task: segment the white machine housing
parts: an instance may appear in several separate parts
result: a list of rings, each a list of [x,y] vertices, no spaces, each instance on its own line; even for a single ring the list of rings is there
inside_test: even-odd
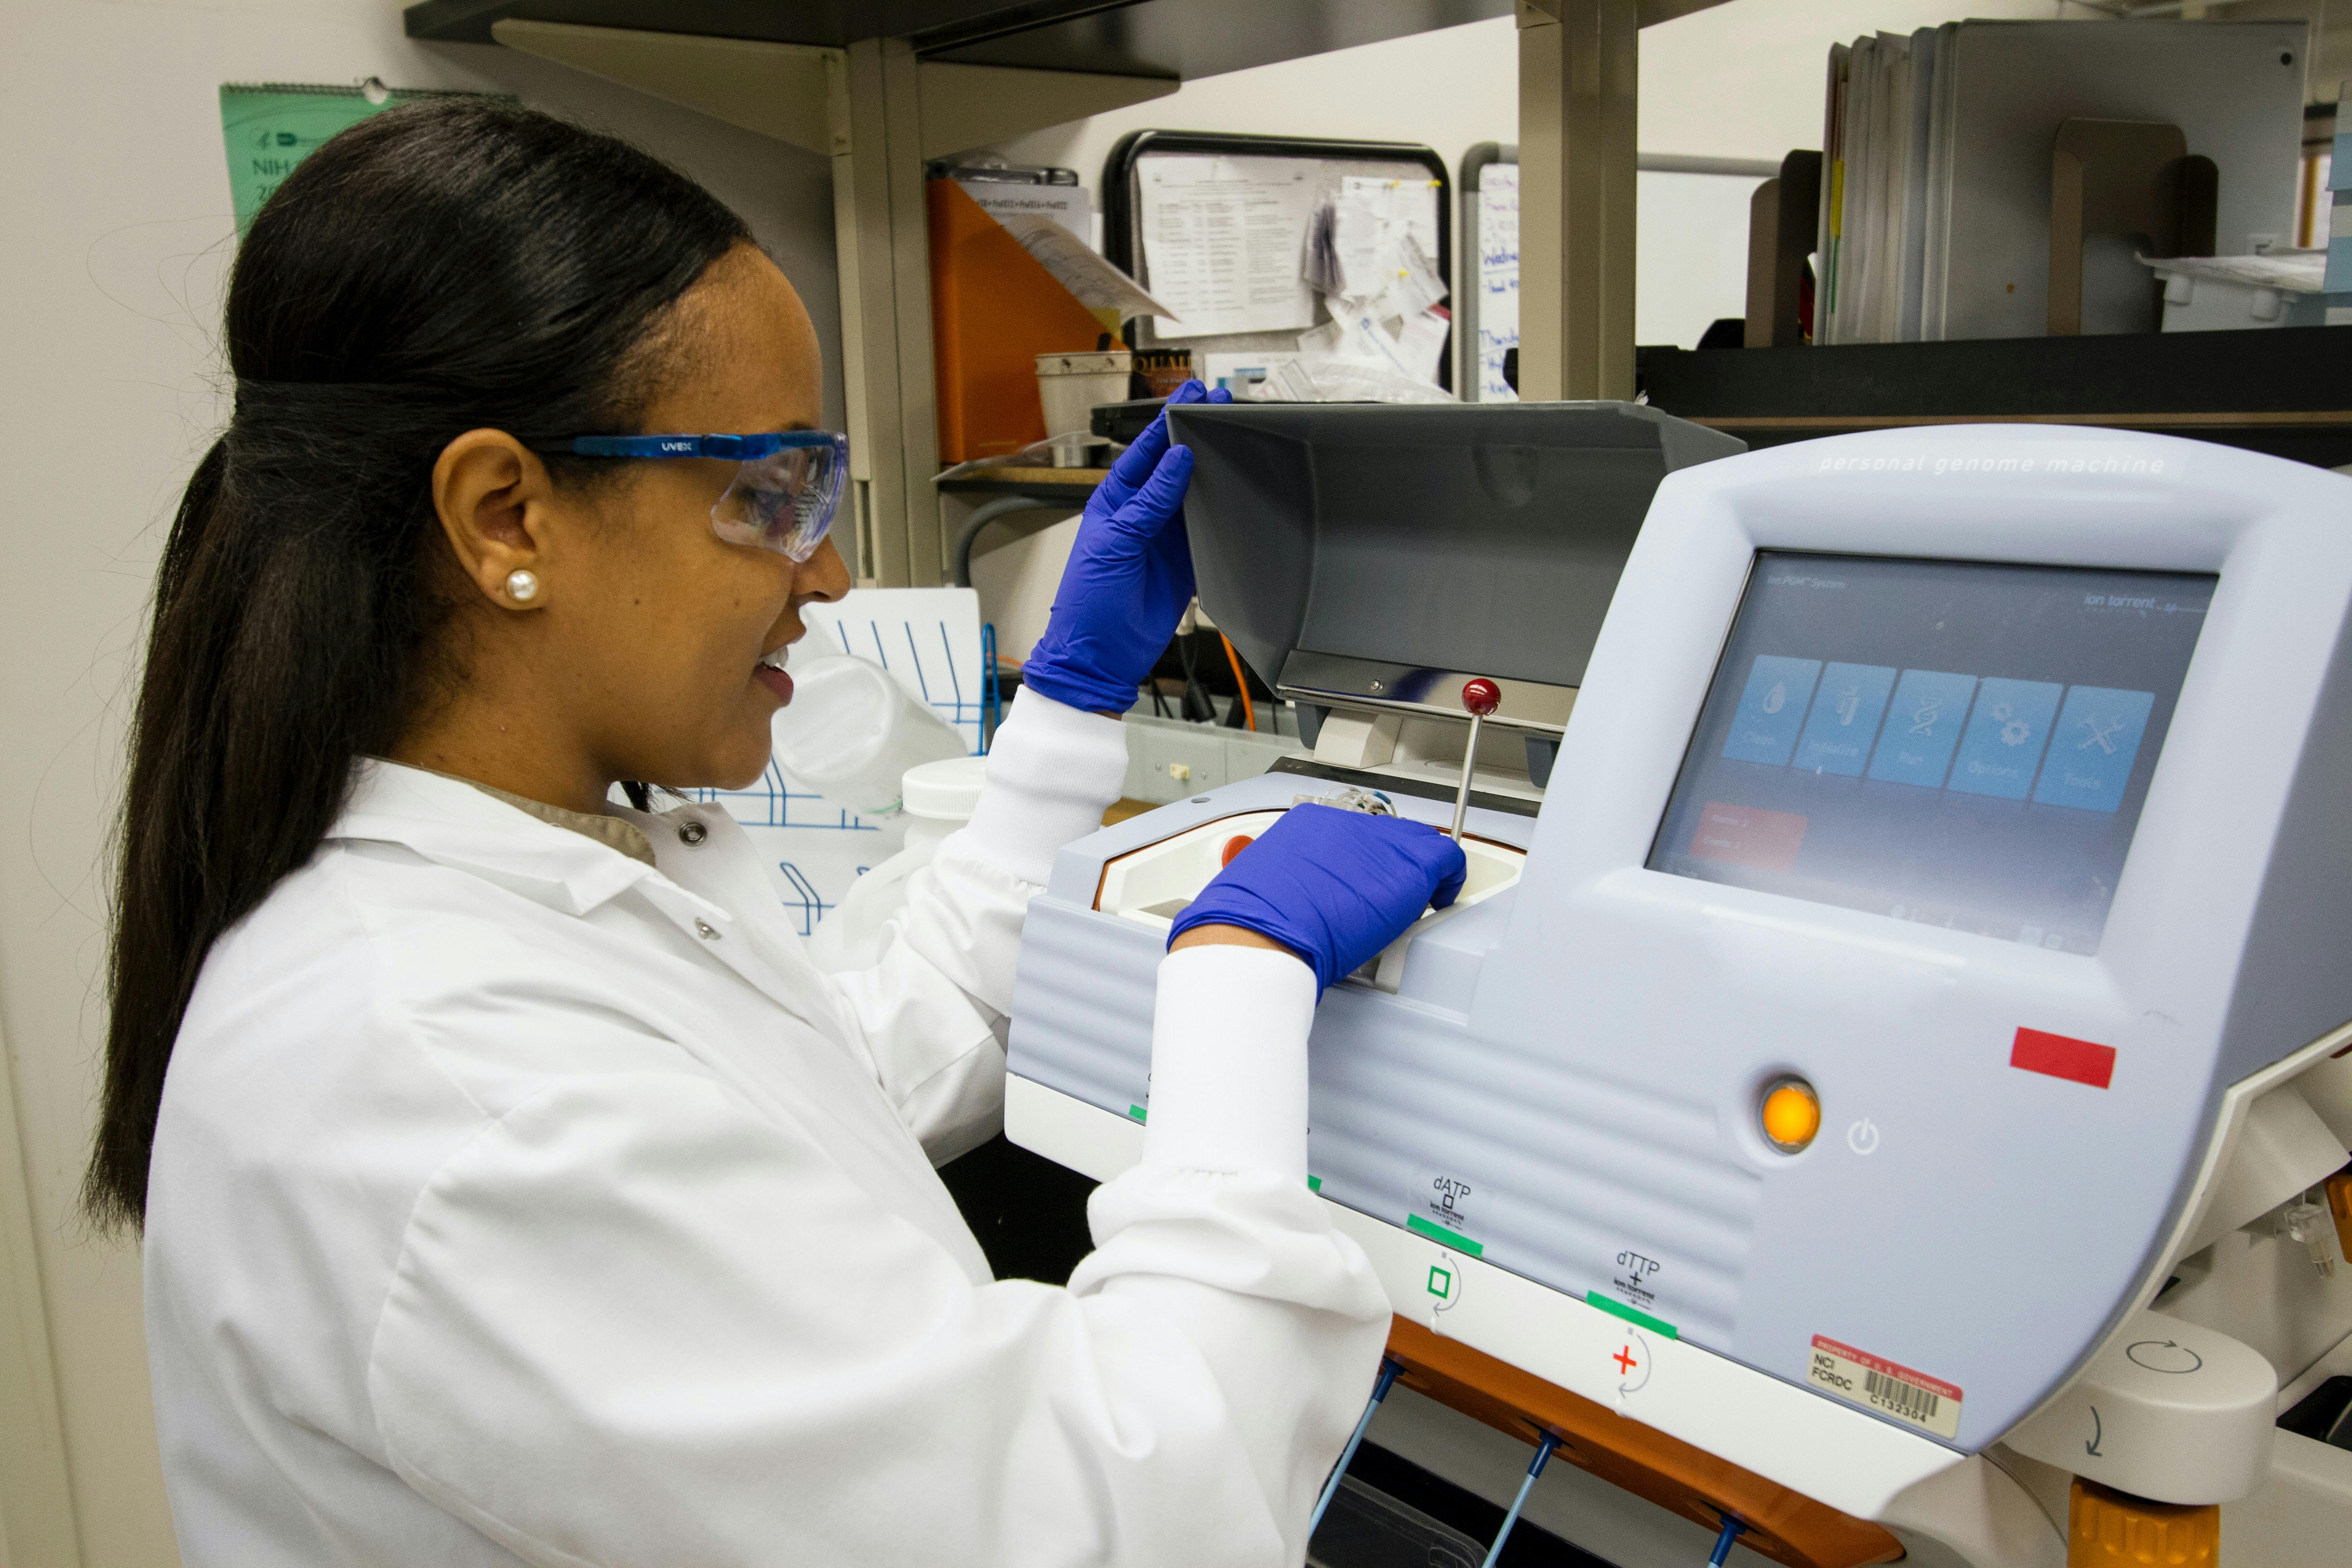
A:
[[[1315,1027],[1310,1163],[1341,1226],[1371,1254],[1399,1312],[1846,1511],[1872,1519],[2099,1373],[2093,1358],[2143,1311],[2213,1207],[2252,1098],[2346,1044],[2352,1013],[2352,486],[2325,471],[2207,444],[2146,436],[2003,425],[1879,433],[1789,446],[1679,468],[1660,484],[1591,652],[1532,834],[1518,820],[1474,811],[1470,829],[1528,850],[1521,877],[1405,958],[1400,989],[1351,980],[1326,996]],[[1712,686],[1760,552],[2213,574],[2217,579],[2095,953],[2068,952],[1648,868]],[[1007,1122],[1013,1140],[1101,1178],[1135,1158],[1143,1103],[1121,1116],[1119,1079],[1150,1026],[1150,932],[1096,906],[1108,861],[1169,837],[1316,788],[1276,774],[1164,808],[1068,847],[1032,916],[1014,1005]],[[1475,1230],[1410,1229],[1394,1187],[1433,1173],[1478,1187],[1487,1205]],[[1758,1125],[1762,1093],[1791,1075],[1818,1091],[1823,1130],[1801,1153],[1776,1150]],[[2012,1065],[2023,1028],[2112,1051],[2105,1087]],[[1906,1389],[1851,1386],[1867,1368],[1944,1394],[1930,1421]],[[2238,1428],[2268,1393],[2234,1389],[2207,1402]],[[1400,796],[1406,814],[1443,822],[1444,804]]]

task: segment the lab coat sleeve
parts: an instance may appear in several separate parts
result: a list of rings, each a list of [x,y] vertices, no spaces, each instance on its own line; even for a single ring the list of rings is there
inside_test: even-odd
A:
[[[1059,847],[1098,828],[1103,811],[1117,796],[1128,765],[1124,728],[1117,719],[1083,712],[1026,689],[1019,693],[989,753],[985,784],[971,822],[943,842],[932,862],[909,878],[907,906],[888,923],[877,963],[834,978],[883,1090],[939,1163],[992,1136],[1002,1121],[1004,1036],[1024,915],[1030,899],[1042,889]]]
[[[707,1079],[656,1071],[566,1080],[490,1121],[435,1175],[415,1205],[372,1346],[367,1384],[388,1461],[416,1489],[534,1564],[847,1564],[1274,1568],[1301,1561],[1307,1510],[1370,1386],[1388,1318],[1362,1252],[1337,1233],[1302,1181],[1304,1116],[1249,1118],[1220,1145],[1186,1122],[1269,1092],[1302,1110],[1311,976],[1281,956],[1223,949],[1192,977],[1228,981],[1204,995],[1273,1004],[1239,1028],[1254,1065],[1220,1090],[1205,1076],[1153,1115],[1172,1124],[1139,1167],[1099,1189],[1090,1209],[1098,1247],[1066,1289],[1018,1280],[975,1285],[938,1243],[865,1194],[804,1130]],[[1181,1080],[1194,1042],[1168,1035],[1154,1051]],[[1164,1030],[1216,1017],[1181,1005],[1157,1020]]]

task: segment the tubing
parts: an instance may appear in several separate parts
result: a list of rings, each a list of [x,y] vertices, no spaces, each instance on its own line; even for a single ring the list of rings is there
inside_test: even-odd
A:
[[[1334,1498],[1342,1479],[1364,1437],[1373,1415],[1403,1369],[1399,1363],[1384,1358],[1375,1388],[1356,1426],[1333,1469],[1311,1516],[1307,1536],[1310,1541]]]
[[[1521,1485],[1491,1546],[1482,1568],[1495,1568],[1536,1480],[1542,1471],[1551,1454],[1559,1445],[1559,1439],[1549,1432],[1544,1432]]]
[[[955,542],[952,555],[953,586],[971,587],[971,563],[973,547],[981,531],[991,522],[1013,512],[1030,510],[1071,510],[1066,502],[1020,495],[996,497],[976,508],[965,521]]]
[[[1255,731],[1258,729],[1255,718],[1254,703],[1251,700],[1246,678],[1236,650],[1230,638],[1220,629],[1218,634],[1237,683],[1237,701],[1241,704],[1245,719],[1246,730]]]

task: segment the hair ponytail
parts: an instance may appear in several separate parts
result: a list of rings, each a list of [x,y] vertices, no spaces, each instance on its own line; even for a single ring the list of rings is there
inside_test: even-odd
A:
[[[212,943],[313,855],[341,808],[357,759],[389,750],[435,677],[429,664],[446,610],[426,582],[435,527],[429,477],[441,447],[468,428],[500,427],[526,441],[635,426],[650,393],[659,319],[721,254],[750,237],[742,221],[694,183],[635,148],[535,112],[484,100],[442,100],[385,111],[330,140],[299,167],[257,216],[231,273],[225,339],[237,393],[233,421],[190,477],[163,552],[145,668],[133,715],[118,866],[102,1110],[85,1180],[84,1205],[100,1225],[142,1221],[152,1146],[171,1049]],[[590,469],[557,461],[559,482],[588,482]]]

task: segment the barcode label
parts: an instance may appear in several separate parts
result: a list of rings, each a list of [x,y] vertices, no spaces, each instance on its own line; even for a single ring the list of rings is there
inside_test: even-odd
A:
[[[1958,1387],[1818,1334],[1813,1339],[1807,1381],[1853,1404],[1879,1412],[1948,1439],[1956,1439],[1963,1395]]]
[[[1940,1401],[1939,1396],[1919,1386],[1874,1372],[1864,1372],[1864,1384],[1871,1401],[1894,1413],[1927,1425],[1931,1423]]]

